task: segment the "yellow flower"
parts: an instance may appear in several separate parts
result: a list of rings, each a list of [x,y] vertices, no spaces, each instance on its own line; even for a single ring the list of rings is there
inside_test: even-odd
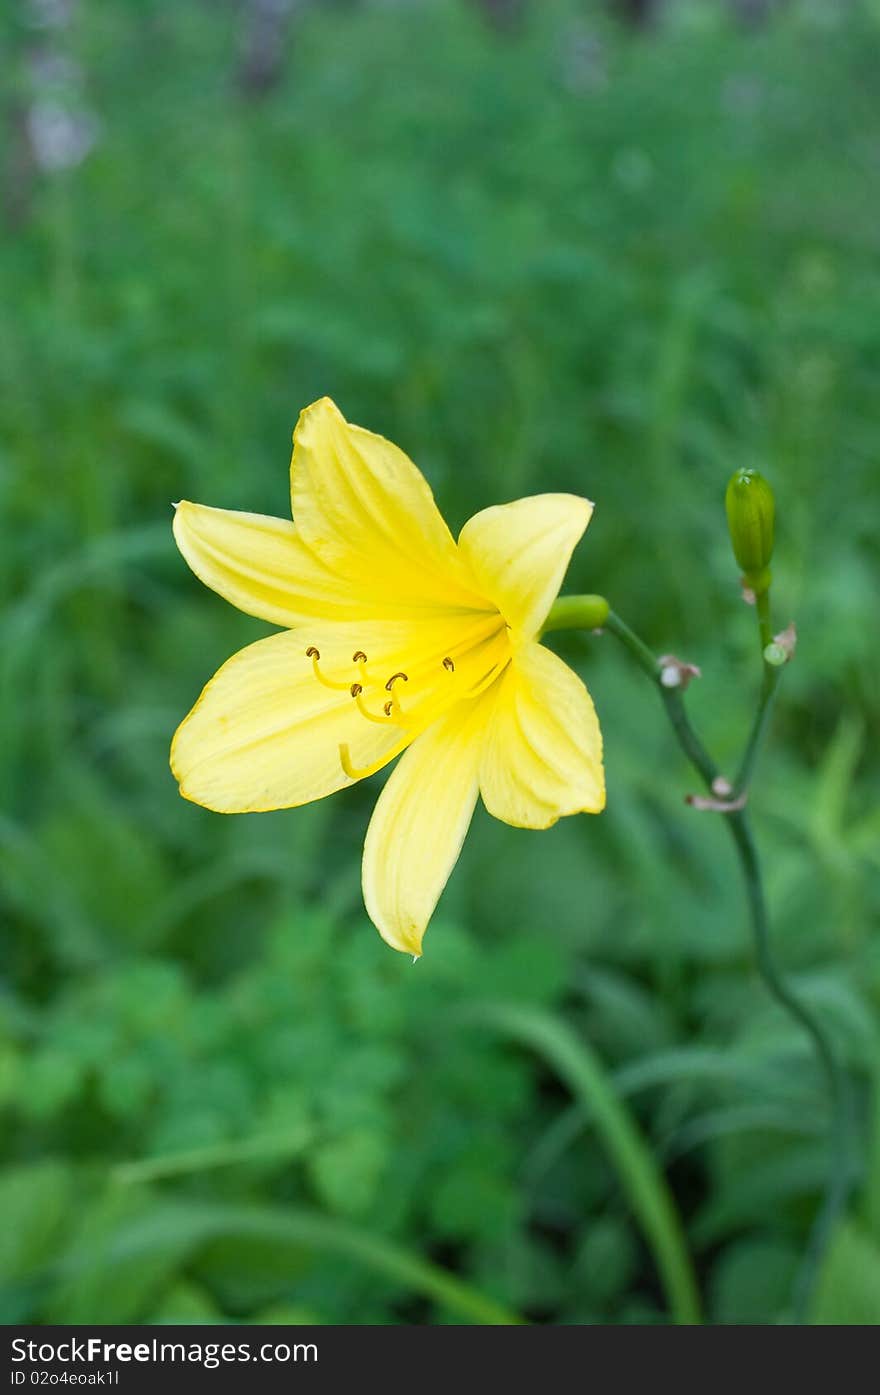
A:
[[[241,610],[285,628],[245,648],[219,669],[173,737],[170,763],[185,798],[222,813],[261,811],[301,805],[353,784],[405,753],[379,796],[366,836],[362,886],[368,913],[386,942],[419,956],[424,931],[461,848],[479,793],[490,813],[513,826],[544,829],[566,814],[601,811],[605,803],[601,735],[591,699],[580,679],[537,638],[592,511],[591,503],[568,494],[546,494],[486,509],[469,520],[455,543],[421,474],[398,446],[347,421],[326,397],[304,410],[295,429],[290,476],[294,522],[180,502],[173,531],[183,557],[201,580]]]

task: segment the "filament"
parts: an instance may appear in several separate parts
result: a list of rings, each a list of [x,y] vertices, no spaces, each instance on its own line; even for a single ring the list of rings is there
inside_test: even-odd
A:
[[[313,645],[306,649],[306,656],[311,659],[314,675],[319,682],[324,686],[332,690],[341,691],[349,690],[350,685],[347,683],[338,683],[324,676],[319,669],[318,662],[320,658],[320,651]]]
[[[368,777],[384,767],[387,763],[402,751],[412,740],[411,734],[407,734],[389,751],[376,761],[365,767],[356,767],[351,763],[349,746],[345,743],[339,743],[339,757],[342,768],[346,776],[352,780],[358,780]]]
[[[355,683],[351,685],[351,694],[354,698],[361,714],[367,719],[381,725],[387,725],[391,714],[388,711],[388,705],[386,705],[385,711],[385,715],[380,716],[370,711],[366,706],[363,697],[363,691],[360,684]]]

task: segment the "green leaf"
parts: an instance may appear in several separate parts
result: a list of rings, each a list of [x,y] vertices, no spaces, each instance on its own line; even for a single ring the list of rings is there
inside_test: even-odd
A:
[[[654,1255],[668,1299],[670,1311],[676,1323],[700,1322],[699,1296],[681,1221],[665,1179],[656,1167],[652,1155],[626,1105],[619,1098],[599,1059],[565,1024],[547,1013],[505,1005],[488,1004],[472,1009],[472,1020],[500,1030],[544,1056],[559,1072],[590,1115],[597,1132],[602,1139]]]
[[[880,1325],[880,1246],[864,1231],[850,1221],[840,1226],[831,1243],[819,1276],[811,1317],[812,1322],[818,1325]]]
[[[509,1325],[521,1321],[516,1315],[447,1271],[384,1237],[304,1211],[266,1207],[238,1207],[185,1202],[148,1206],[129,1201],[127,1217],[119,1194],[111,1194],[99,1207],[59,1266],[63,1293],[68,1297],[54,1321],[90,1321],[73,1313],[111,1311],[113,1321],[133,1321],[115,1315],[141,1306],[147,1289],[156,1287],[173,1266],[207,1246],[233,1244],[264,1246],[277,1252],[279,1264],[289,1272],[291,1255],[299,1262],[306,1252],[341,1256],[439,1304],[468,1322]],[[126,1292],[115,1303],[113,1297],[117,1278],[122,1281]]]
[[[175,1325],[179,1324],[222,1323],[227,1320],[226,1316],[215,1304],[207,1290],[192,1281],[182,1280],[173,1284],[161,1297],[157,1306],[147,1318],[148,1323]]]
[[[0,1282],[5,1283],[31,1276],[47,1261],[69,1216],[73,1198],[71,1170],[61,1161],[47,1160],[0,1171],[0,1216],[5,1218],[0,1228]]]
[[[319,1197],[331,1210],[341,1215],[353,1216],[365,1213],[373,1203],[378,1193],[387,1161],[388,1145],[386,1138],[371,1130],[355,1128],[329,1140],[310,1151],[307,1167]]]
[[[729,1324],[770,1324],[787,1312],[793,1284],[798,1268],[799,1256],[792,1246],[780,1241],[750,1239],[726,1247],[713,1269],[710,1281],[710,1304],[713,1322]]]
[[[61,1262],[48,1307],[55,1322],[70,1324],[94,1323],[96,1313],[105,1323],[120,1324],[144,1321],[188,1253],[192,1242],[184,1227],[164,1225],[149,1194],[126,1188],[111,1188],[100,1195],[84,1213],[75,1236]],[[153,1228],[153,1244],[138,1251],[126,1247],[125,1236],[142,1224]]]

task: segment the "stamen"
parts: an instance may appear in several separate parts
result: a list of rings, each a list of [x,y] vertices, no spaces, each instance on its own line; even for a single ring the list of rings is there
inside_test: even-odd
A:
[[[363,698],[361,685],[357,684],[353,684],[351,689],[352,695],[355,699],[359,710],[365,718],[381,725],[387,725],[390,714],[386,707],[384,716],[379,716],[369,710],[366,706]]]
[[[306,656],[310,658],[312,662],[314,677],[324,686],[332,690],[340,691],[344,691],[349,688],[349,684],[335,682],[322,674],[318,666],[318,661],[320,658],[320,652],[315,645],[310,645],[306,651]]]
[[[372,764],[362,768],[356,767],[351,763],[349,746],[345,743],[339,744],[339,756],[341,765],[346,776],[352,780],[358,780],[368,777],[384,767],[391,760],[410,744],[413,735],[409,733],[388,752]]]
[[[401,671],[392,675],[385,684],[386,690],[390,692],[392,689],[393,685],[398,678],[402,678],[405,683],[409,681],[407,674]]]

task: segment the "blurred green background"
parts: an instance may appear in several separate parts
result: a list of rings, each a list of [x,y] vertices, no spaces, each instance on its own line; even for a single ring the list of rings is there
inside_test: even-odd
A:
[[[199,586],[172,545],[170,502],[180,497],[285,516],[290,433],[300,407],[327,392],[350,418],[399,442],[424,470],[454,528],[485,505],[541,490],[573,490],[598,502],[567,589],[601,590],[652,645],[702,665],[689,705],[710,746],[730,766],[744,741],[758,680],[753,614],[742,604],[723,523],[723,484],[737,465],[759,465],[777,488],[776,618],[801,630],[753,797],[780,960],[834,1038],[851,1074],[859,1142],[852,1203],[819,1276],[814,1321],[880,1321],[880,1004],[877,583],[880,434],[880,5],[868,3],[660,3],[647,30],[588,0],[237,4],[192,0],[23,0],[4,9],[0,369],[2,908],[0,1259],[3,1321],[461,1322],[513,1313],[546,1324],[668,1322],[672,1311],[648,1224],[630,1206],[631,1162],[609,1150],[594,1110],[613,1097],[644,1141],[643,1164],[668,1183],[709,1321],[783,1321],[824,1178],[828,1100],[803,1038],[773,1007],[755,975],[742,894],[723,828],[682,805],[693,783],[646,682],[611,639],[553,638],[590,685],[604,726],[609,790],[607,813],[524,834],[479,815],[416,966],[384,945],[363,912],[358,879],[362,835],[382,776],[314,808],[226,819],[180,801],[166,762],[171,733],[219,662],[268,630]],[[555,1047],[571,1032],[592,1085],[573,1098]]]

